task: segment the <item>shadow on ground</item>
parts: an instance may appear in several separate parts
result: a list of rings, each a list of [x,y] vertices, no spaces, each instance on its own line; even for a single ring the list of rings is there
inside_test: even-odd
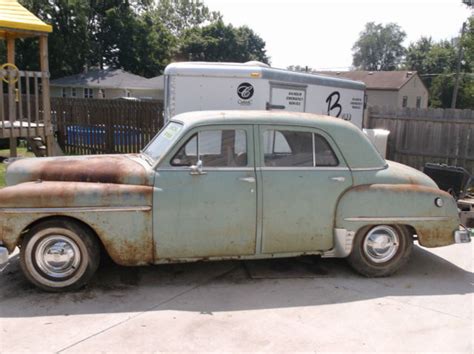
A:
[[[96,276],[88,287],[80,291],[62,294],[44,293],[28,283],[21,273],[18,256],[13,257],[0,273],[0,317],[6,318],[13,317],[60,316],[82,314],[155,311],[162,310],[195,311],[207,314],[222,311],[232,311],[344,303],[391,296],[422,296],[472,293],[473,274],[462,269],[423,248],[416,246],[410,261],[398,274],[388,278],[368,279],[355,274],[346,264],[344,260],[336,259],[303,258],[248,262],[238,261],[204,262],[131,268],[122,267],[111,264],[101,266]]]

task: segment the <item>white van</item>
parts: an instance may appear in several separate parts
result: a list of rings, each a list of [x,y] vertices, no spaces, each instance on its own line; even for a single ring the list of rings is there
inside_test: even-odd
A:
[[[272,68],[260,62],[236,63],[183,62],[168,65],[164,71],[165,87],[165,121],[177,114],[190,111],[209,110],[228,110],[237,109],[259,110],[280,109],[299,112],[307,112],[335,116],[349,121],[362,128],[365,100],[365,83],[319,75]]]

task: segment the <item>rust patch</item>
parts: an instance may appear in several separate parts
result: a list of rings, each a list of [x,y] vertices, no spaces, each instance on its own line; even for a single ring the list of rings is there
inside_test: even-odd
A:
[[[418,238],[420,244],[425,247],[439,247],[454,244],[454,238],[453,234],[455,230],[450,226],[452,225],[445,226],[438,224],[437,227],[416,227],[416,231]]]
[[[363,192],[367,191],[372,192],[376,192],[380,191],[397,193],[398,192],[416,192],[422,194],[431,194],[435,193],[441,196],[445,196],[449,198],[453,197],[448,193],[439,189],[416,184],[372,184],[368,185],[359,185],[352,188],[347,191]]]
[[[4,188],[0,190],[0,208],[49,208],[88,207],[140,206],[152,206],[152,198],[153,188],[148,186],[125,185],[75,182],[31,182]]]
[[[100,156],[60,157],[55,158],[33,159],[25,159],[19,160],[11,164],[8,169],[9,180],[15,184],[36,180],[49,181],[95,182],[104,183],[141,185],[151,185],[146,169],[137,162],[130,159],[139,155],[102,155]]]

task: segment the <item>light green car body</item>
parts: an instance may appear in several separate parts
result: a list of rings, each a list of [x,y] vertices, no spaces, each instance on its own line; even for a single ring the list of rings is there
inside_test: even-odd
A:
[[[420,245],[428,247],[446,246],[455,243],[454,232],[460,227],[456,203],[450,195],[440,190],[430,178],[415,169],[383,159],[363,133],[352,124],[336,118],[307,114],[280,112],[235,111],[217,112],[190,112],[176,116],[171,120],[183,125],[164,154],[152,163],[142,155],[67,157],[20,160],[11,164],[7,172],[8,187],[0,191],[0,241],[11,252],[21,241],[22,235],[34,224],[46,218],[72,218],[86,225],[95,233],[113,260],[121,265],[141,265],[213,259],[251,259],[315,254],[327,257],[345,257],[350,254],[354,237],[360,229],[369,225],[405,225],[417,235]],[[203,166],[203,174],[193,174],[189,167],[175,167],[170,160],[195,132],[222,128],[245,130],[247,138],[247,167],[211,168]],[[265,167],[263,161],[262,136],[264,130],[269,128],[314,132],[326,138],[337,157],[340,165],[332,167]],[[435,204],[435,198],[442,198],[442,208]]]

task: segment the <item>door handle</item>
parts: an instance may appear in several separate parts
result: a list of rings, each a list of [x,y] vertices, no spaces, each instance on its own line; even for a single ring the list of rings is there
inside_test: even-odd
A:
[[[331,177],[330,179],[333,181],[339,182],[343,182],[345,181],[345,177],[341,176],[337,176],[339,177]]]
[[[241,181],[251,183],[255,183],[255,178],[253,177],[242,177],[238,179]]]

